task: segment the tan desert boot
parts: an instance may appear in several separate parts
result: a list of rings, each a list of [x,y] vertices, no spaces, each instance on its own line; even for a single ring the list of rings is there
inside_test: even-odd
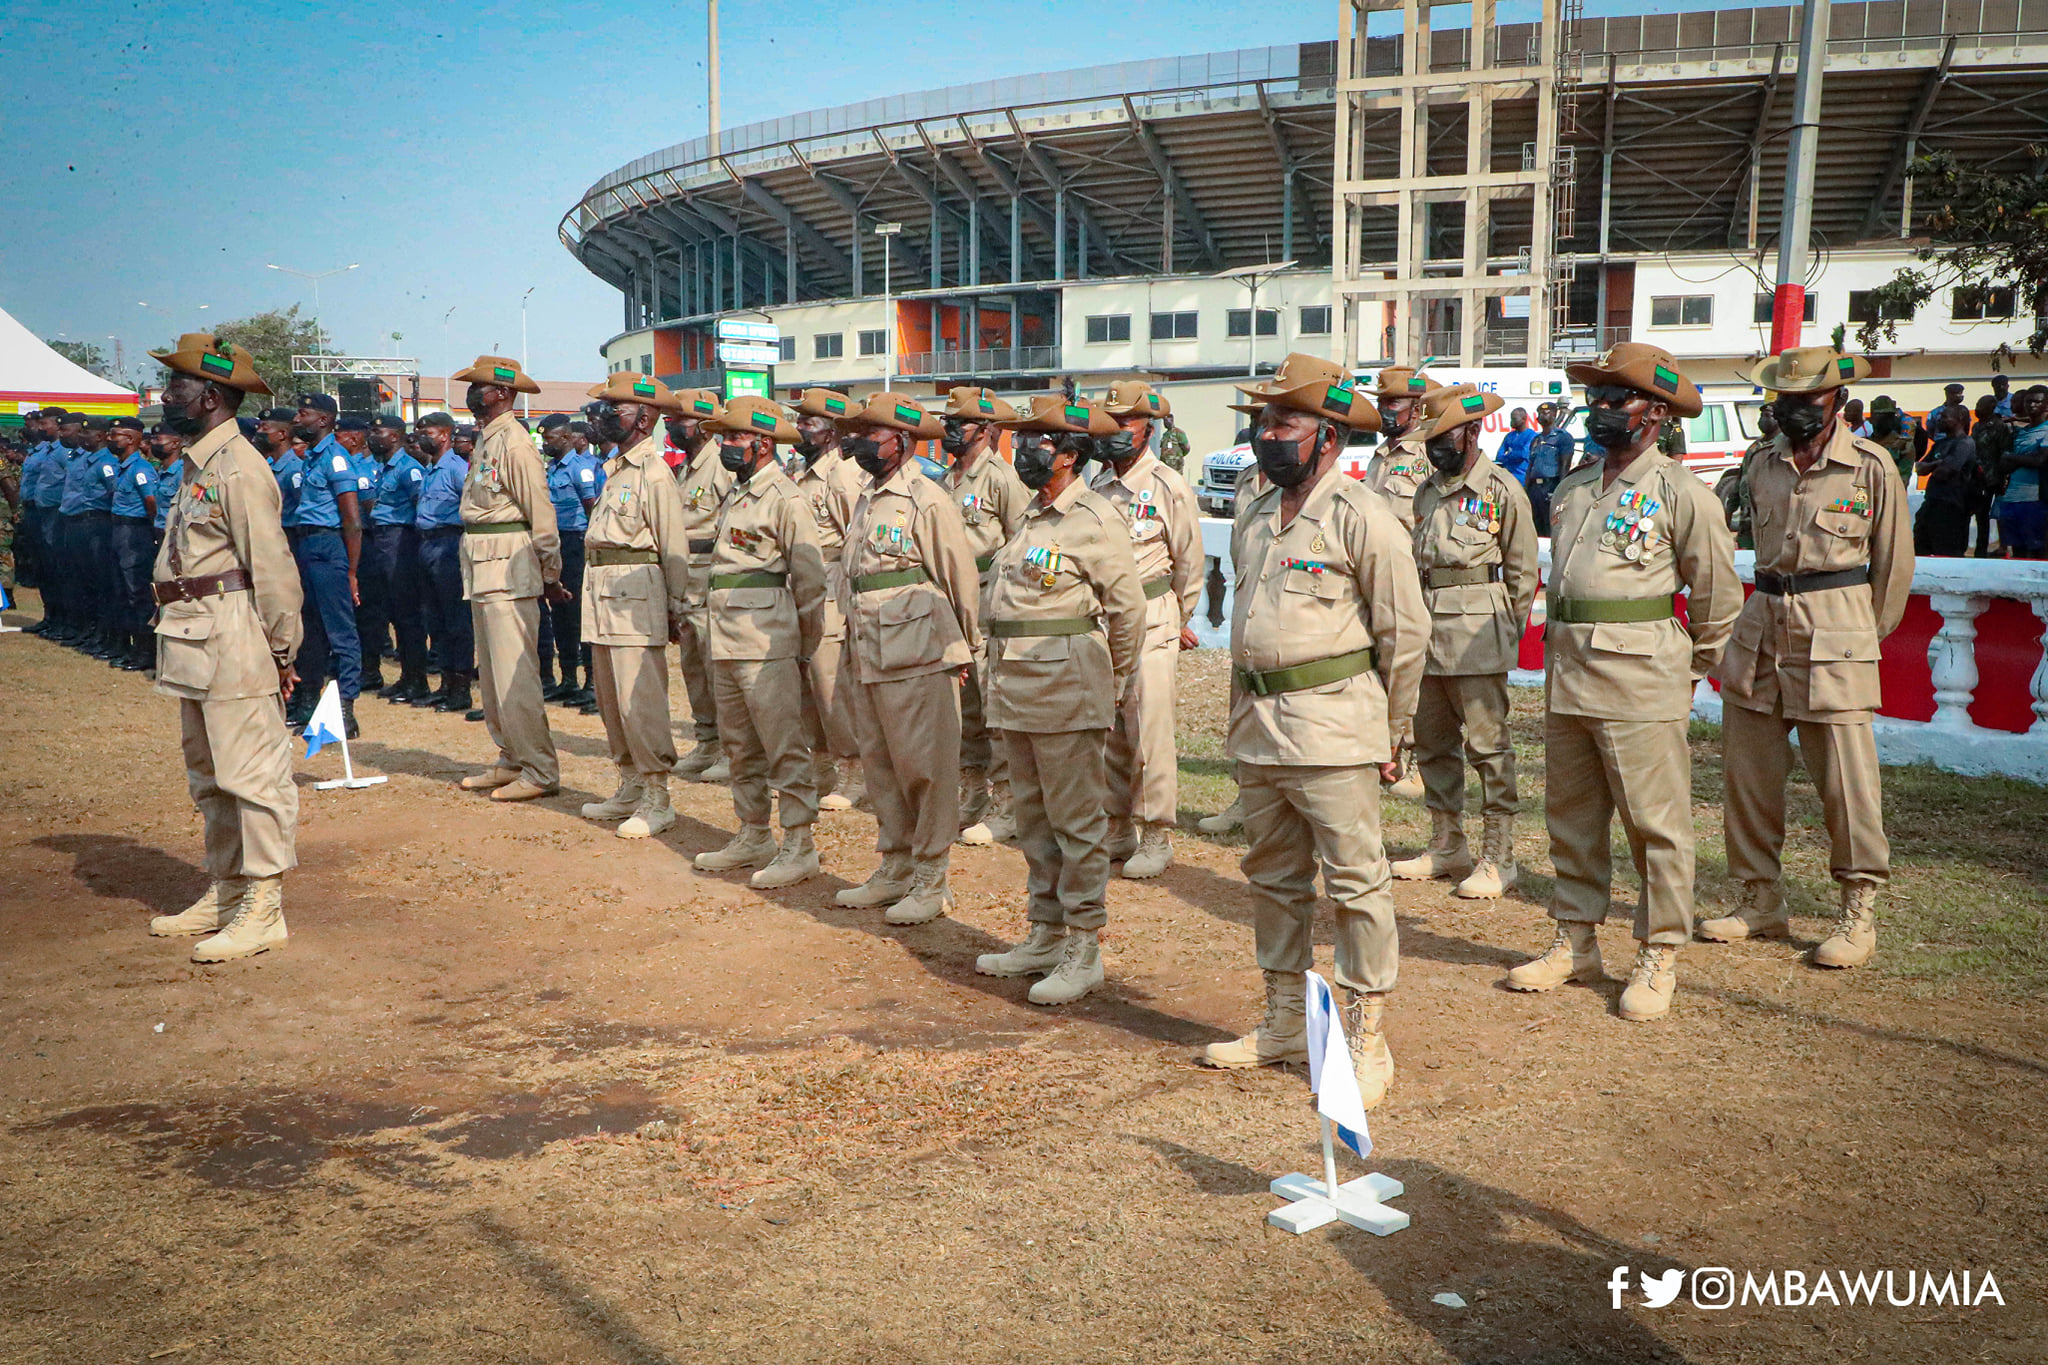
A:
[[[642,794],[632,814],[616,831],[619,838],[646,838],[675,826],[677,817],[672,807],[667,774],[655,774],[644,777]]]
[[[1392,863],[1393,876],[1405,880],[1426,880],[1451,877],[1463,877],[1473,870],[1473,861],[1464,831],[1462,815],[1456,812],[1431,810],[1432,832],[1429,844],[1422,855]]]
[[[1588,983],[1604,979],[1604,970],[1594,925],[1585,921],[1554,921],[1554,939],[1543,954],[1510,970],[1505,982],[1509,989],[1530,992],[1550,991],[1569,981]]]
[[[859,908],[889,905],[905,896],[911,890],[913,869],[911,856],[906,851],[883,854],[882,862],[863,885],[842,889],[835,894],[834,900],[837,905]]]
[[[639,803],[644,787],[641,775],[621,770],[617,791],[608,800],[583,804],[580,812],[583,818],[601,821],[622,820],[632,815]]]
[[[1105,849],[1112,863],[1125,861],[1135,853],[1139,842],[1138,833],[1130,817],[1114,817],[1110,819],[1108,834],[1105,843]]]
[[[691,781],[699,780],[702,774],[723,756],[721,743],[715,739],[708,741],[698,741],[691,751],[681,757],[671,769],[672,775]]]
[[[1454,888],[1454,895],[1468,899],[1499,899],[1517,879],[1518,873],[1514,857],[1513,831],[1514,819],[1513,815],[1493,814],[1484,817],[1480,858],[1472,872]]]
[[[693,858],[693,866],[701,871],[719,872],[751,867],[761,867],[771,862],[780,850],[767,825],[749,825],[741,826],[733,838],[722,849],[700,853]]]
[[[927,923],[946,914],[953,907],[947,878],[948,864],[944,858],[915,861],[910,891],[888,908],[884,917],[886,922],[893,925],[915,925]]]
[[[1221,1069],[1246,1069],[1284,1063],[1306,1064],[1305,1011],[1305,976],[1300,973],[1264,971],[1265,1010],[1262,1023],[1248,1035],[1233,1041],[1208,1045],[1197,1060],[1208,1066]]]
[[[1745,882],[1735,912],[1730,915],[1700,920],[1695,929],[1697,936],[1706,941],[1731,942],[1754,938],[1785,938],[1790,934],[1789,917],[1784,907],[1782,886],[1779,882]]]
[[[988,828],[992,841],[996,843],[1007,843],[1014,842],[1016,835],[1011,789],[1007,780],[993,783],[990,806],[982,822]]]
[[[185,936],[214,933],[230,921],[248,889],[249,878],[230,877],[213,882],[197,901],[178,914],[153,917],[147,928],[152,936]]]
[[[837,791],[839,784],[839,772],[837,760],[828,754],[813,752],[814,786],[822,806],[823,797]]]
[[[1056,1005],[1069,1003],[1081,999],[1102,983],[1104,978],[1097,931],[1076,929],[1068,931],[1059,963],[1052,971],[1033,984],[1028,993],[1029,1002],[1040,1005]]]
[[[192,961],[205,963],[226,961],[252,956],[284,944],[288,936],[281,906],[281,876],[252,879],[232,918],[225,928],[195,945],[191,957]]]
[[[1027,938],[1023,943],[1003,953],[977,956],[975,970],[980,974],[1001,977],[1013,977],[1046,973],[1055,969],[1062,961],[1067,931],[1063,925],[1033,921],[1029,925]]]
[[[469,791],[487,791],[508,785],[520,779],[520,770],[513,768],[494,767],[484,772],[472,774],[460,780],[459,788]]]
[[[766,866],[752,875],[749,880],[751,886],[757,889],[775,889],[795,885],[819,873],[821,864],[809,824],[785,829],[782,843],[774,858]]]
[[[1866,964],[1874,954],[1876,945],[1874,913],[1878,884],[1865,879],[1853,879],[1840,882],[1840,913],[1827,938],[1814,949],[1812,961],[1816,966],[1830,968],[1850,968]]]
[[[1621,1017],[1634,1022],[1657,1018],[1668,1012],[1675,992],[1675,964],[1678,953],[1677,946],[1642,943],[1639,948],[1628,983],[1621,996],[1619,1010]]]
[[[968,767],[961,769],[959,791],[959,817],[963,828],[981,823],[991,800],[987,769],[983,767]]]
[[[729,759],[722,755],[693,780],[699,783],[713,785],[725,785],[731,782],[731,771]]]
[[[1419,771],[1411,771],[1398,781],[1385,787],[1383,792],[1387,795],[1420,804],[1425,798],[1425,789]]]
[[[865,787],[862,767],[858,758],[836,760],[838,771],[838,779],[834,786],[819,802],[821,810],[838,811],[852,809],[865,797]]]
[[[556,794],[559,787],[543,787],[522,777],[510,783],[500,786],[489,792],[490,800],[497,802],[516,802],[532,800]]]
[[[1123,878],[1137,880],[1158,877],[1174,860],[1168,825],[1143,822],[1138,847],[1127,859],[1120,874]]]
[[[1354,992],[1347,989],[1343,1013],[1343,1025],[1363,1108],[1370,1111],[1382,1101],[1394,1075],[1394,1061],[1382,1031],[1386,994],[1379,992]]]
[[[1198,821],[1196,827],[1200,832],[1208,834],[1228,834],[1240,828],[1243,822],[1243,809],[1241,796],[1232,801],[1224,810]]]

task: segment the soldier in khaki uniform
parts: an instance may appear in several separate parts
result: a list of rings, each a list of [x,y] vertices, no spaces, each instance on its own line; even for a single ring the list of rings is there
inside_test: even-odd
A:
[[[941,482],[959,509],[980,578],[984,612],[996,551],[1014,535],[1031,497],[997,447],[1000,431],[996,423],[1016,417],[1015,407],[985,388],[957,387],[950,390],[947,407],[940,416],[944,432],[940,445],[953,460]],[[979,847],[1014,838],[1007,759],[985,721],[983,690],[984,652],[962,686],[961,797],[961,843]]]
[[[1514,822],[1518,807],[1506,674],[1514,667],[1538,581],[1538,543],[1529,502],[1520,482],[1480,452],[1482,420],[1504,405],[1499,397],[1462,385],[1433,391],[1425,398],[1426,420],[1416,431],[1433,471],[1415,495],[1414,552],[1431,618],[1430,643],[1415,720],[1415,751],[1432,820],[1431,844],[1420,856],[1393,864],[1394,876],[1405,879],[1460,878],[1454,893],[1464,898],[1497,899],[1515,879]],[[1464,765],[1468,758],[1480,778],[1483,837],[1476,866],[1466,842]]]
[[[612,760],[619,772],[619,788],[609,800],[583,805],[581,814],[593,820],[620,820],[619,837],[644,838],[672,827],[676,820],[667,786],[676,755],[670,712],[666,646],[684,620],[690,580],[681,495],[664,460],[657,433],[663,412],[675,409],[677,398],[657,379],[619,370],[591,390],[593,428],[601,441],[619,450],[605,465],[603,490],[590,512],[585,541],[585,630],[593,649],[590,677]]]
[[[847,626],[841,609],[841,562],[846,532],[865,481],[859,470],[840,450],[838,425],[860,406],[840,392],[817,388],[803,390],[796,407],[797,450],[802,462],[791,478],[811,510],[827,575],[822,634],[805,670],[805,722],[811,745],[821,810],[850,809],[864,797],[858,741],[853,731],[850,696],[840,687]]]
[[[776,447],[796,445],[800,434],[776,402],[755,396],[733,397],[704,430],[718,442],[720,463],[734,480],[723,501],[715,531],[716,547],[706,587],[708,634],[714,686],[739,829],[724,849],[698,854],[694,866],[710,872],[760,866],[750,883],[759,889],[795,885],[820,871],[811,829],[819,810],[804,708],[803,660],[815,658],[823,627],[826,574],[811,508],[779,464]],[[778,795],[784,836],[779,849],[770,829],[770,788]]]
[[[1379,372],[1371,395],[1378,400],[1381,442],[1368,464],[1364,481],[1367,487],[1387,498],[1390,508],[1411,534],[1415,525],[1413,498],[1432,471],[1417,429],[1424,418],[1424,399],[1442,386],[1422,371],[1407,367],[1390,367]]]
[[[841,446],[869,478],[847,533],[842,562],[842,601],[850,642],[842,673],[851,697],[869,798],[877,818],[880,865],[864,884],[837,892],[835,901],[846,906],[889,906],[884,919],[893,924],[919,924],[942,916],[951,904],[947,880],[951,844],[958,832],[960,689],[980,642],[978,581],[966,535],[952,498],[911,459],[917,441],[940,437],[943,425],[911,396],[886,391],[873,395],[843,426]]]
[[[668,420],[668,431],[677,448],[691,453],[674,472],[683,498],[693,584],[688,612],[679,641],[679,664],[693,718],[695,747],[679,760],[674,773],[691,781],[720,784],[730,780],[729,764],[720,742],[707,638],[706,582],[715,546],[714,532],[718,513],[733,477],[719,462],[717,443],[705,437],[701,426],[718,416],[723,409],[716,395],[707,390],[683,390],[675,394],[682,409]]]
[[[487,790],[495,801],[530,800],[559,790],[559,764],[545,713],[538,668],[538,600],[568,601],[568,592],[561,584],[560,542],[544,464],[531,438],[514,415],[515,394],[538,392],[538,385],[509,358],[485,355],[452,378],[470,384],[464,404],[481,423],[459,505],[463,526],[461,565],[465,595],[470,602],[484,721],[499,755],[493,768],[460,781],[464,790]]]
[[[302,588],[280,521],[281,493],[268,465],[239,432],[235,415],[247,393],[270,394],[247,350],[195,332],[181,336],[175,349],[152,355],[173,373],[162,397],[165,426],[185,441],[184,476],[173,497],[153,574],[157,619],[156,691],[179,699],[187,783],[204,822],[208,891],[181,914],[153,918],[149,931],[158,936],[207,935],[193,950],[193,961],[210,962],[249,956],[282,944],[288,935],[281,904],[282,874],[296,865],[295,834],[298,803],[280,697],[298,681],[290,666],[301,639]]]
[[[1096,442],[1102,465],[1092,476],[1091,489],[1117,509],[1126,523],[1148,606],[1144,648],[1108,741],[1107,763],[1110,858],[1123,863],[1121,876],[1134,880],[1157,877],[1173,862],[1170,835],[1178,814],[1177,749],[1175,738],[1178,653],[1198,644],[1188,624],[1199,605],[1205,567],[1198,503],[1185,478],[1161,462],[1150,447],[1155,424],[1171,414],[1169,402],[1143,380],[1127,379],[1114,382],[1101,404],[1119,431]]]
[[[1854,436],[1841,413],[1849,384],[1869,374],[1869,362],[1819,347],[1791,349],[1758,365],[1753,380],[1774,393],[1779,433],[1745,460],[1756,548],[1755,589],[1737,620],[1718,673],[1723,695],[1724,821],[1730,873],[1744,884],[1736,913],[1700,922],[1698,936],[1715,942],[1789,933],[1780,878],[1790,731],[1798,727],[1801,759],[1821,796],[1831,847],[1831,872],[1840,887],[1840,916],[1810,960],[1819,967],[1854,967],[1869,961],[1876,944],[1874,908],[1878,888],[1888,878],[1889,848],[1882,822],[1880,773],[1871,724],[1880,701],[1879,644],[1900,622],[1910,594],[1915,559],[1904,487],[1886,448]]]
[[[1230,647],[1236,680],[1226,745],[1237,766],[1248,846],[1241,865],[1254,895],[1257,956],[1265,975],[1265,1018],[1247,1037],[1206,1048],[1202,1061],[1226,1069],[1305,1060],[1304,973],[1311,967],[1317,866],[1336,905],[1335,973],[1344,994],[1344,1026],[1364,1105],[1377,1105],[1393,1077],[1393,1060],[1384,1037],[1384,1009],[1398,974],[1398,943],[1390,872],[1379,828],[1380,787],[1409,736],[1430,630],[1410,541],[1385,501],[1336,470],[1350,429],[1376,430],[1379,416],[1343,369],[1324,359],[1291,353],[1267,384],[1238,386],[1253,402],[1237,409],[1258,414],[1254,448],[1269,485],[1237,519],[1231,539],[1236,582]]]
[[[1017,838],[1028,864],[1028,938],[1009,952],[979,956],[976,971],[997,976],[1041,975],[1028,992],[1032,1004],[1063,1004],[1081,998],[1103,981],[1098,936],[1107,919],[1104,901],[1109,872],[1105,741],[1138,664],[1144,641],[1146,604],[1127,525],[1115,508],[1085,485],[1084,466],[1093,456],[1095,439],[1116,433],[1116,422],[1093,403],[1035,396],[1029,413],[1010,419],[1016,475],[1035,495],[1015,536],[996,554],[987,601],[988,665],[985,697],[989,722],[1008,754]]]
[[[1546,810],[1556,887],[1549,913],[1557,921],[1553,941],[1545,954],[1509,972],[1511,989],[1541,991],[1603,977],[1595,929],[1608,915],[1611,894],[1610,823],[1619,813],[1644,887],[1633,930],[1640,947],[1619,1007],[1625,1020],[1657,1018],[1670,1008],[1678,949],[1691,935],[1695,844],[1687,731],[1694,687],[1718,662],[1743,597],[1733,566],[1733,544],[1720,503],[1699,479],[1656,447],[1667,417],[1699,415],[1702,399],[1668,352],[1645,343],[1620,343],[1595,360],[1567,367],[1570,378],[1586,386],[1588,440],[1605,458],[1567,473],[1552,493],[1552,572],[1546,595]],[[1678,623],[1673,597],[1687,592],[1686,624]]]

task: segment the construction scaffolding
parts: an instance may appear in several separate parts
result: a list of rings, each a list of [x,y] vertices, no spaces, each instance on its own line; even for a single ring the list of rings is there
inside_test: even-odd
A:
[[[1472,0],[1470,29],[1432,31],[1432,0],[1341,0],[1337,46],[1333,282],[1342,317],[1343,359],[1357,366],[1429,359],[1462,365],[1547,363],[1553,334],[1561,332],[1572,270],[1554,246],[1574,230],[1572,149],[1565,141],[1578,109],[1577,0],[1543,0],[1541,21],[1505,30],[1496,24],[1496,0]],[[1372,15],[1400,13],[1400,39],[1393,49],[1369,30]],[[1496,134],[1497,120],[1507,127],[1534,128],[1534,139],[1518,145]]]

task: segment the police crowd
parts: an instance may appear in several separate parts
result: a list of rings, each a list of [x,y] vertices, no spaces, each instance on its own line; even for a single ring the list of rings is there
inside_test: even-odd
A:
[[[1027,861],[1020,941],[975,963],[985,975],[1032,978],[1030,1001],[1062,1005],[1100,986],[1111,877],[1156,878],[1174,859],[1176,654],[1189,647],[1205,566],[1193,491],[1157,454],[1169,400],[1135,377],[1094,398],[953,388],[937,411],[909,394],[805,390],[793,404],[680,389],[626,370],[593,387],[583,421],[543,420],[538,447],[514,406],[538,387],[513,360],[485,355],[459,374],[474,429],[443,415],[349,423],[318,393],[242,418],[248,397],[269,395],[246,350],[195,332],[156,357],[169,371],[161,431],[41,413],[25,483],[50,639],[153,672],[157,691],[178,699],[190,790],[205,819],[209,891],[151,933],[199,936],[195,961],[242,958],[281,944],[297,809],[286,727],[332,677],[351,715],[361,690],[482,718],[494,758],[459,787],[495,802],[532,801],[560,790],[550,699],[599,714],[618,787],[581,813],[635,839],[672,827],[672,779],[729,785],[735,833],[693,865],[777,889],[817,876],[820,811],[872,809],[878,863],[834,901],[912,927],[947,914],[951,847],[1013,841]],[[1788,934],[1780,865],[1792,731],[1823,803],[1841,901],[1814,965],[1852,968],[1876,951],[1875,896],[1889,874],[1873,734],[1880,642],[1903,615],[1914,564],[1904,489],[1890,452],[1851,432],[1842,410],[1869,363],[1822,347],[1788,350],[1756,367],[1779,432],[1747,465],[1757,589],[1745,602],[1723,509],[1710,489],[1657,446],[1666,422],[1702,411],[1698,388],[1660,347],[1628,342],[1567,370],[1586,393],[1588,459],[1545,481],[1552,558],[1545,588],[1545,817],[1555,880],[1552,941],[1505,975],[1522,992],[1605,979],[1595,932],[1613,905],[1610,827],[1618,816],[1642,884],[1621,1017],[1652,1020],[1671,1008],[1681,946]],[[1400,963],[1391,881],[1445,879],[1461,897],[1497,899],[1516,881],[1517,790],[1507,685],[1539,587],[1537,521],[1525,480],[1482,452],[1480,430],[1499,397],[1393,366],[1364,388],[1341,365],[1297,353],[1241,389],[1258,460],[1242,476],[1233,528],[1228,745],[1239,797],[1204,828],[1242,826],[1265,1008],[1258,1026],[1200,1059],[1225,1069],[1301,1061],[1318,873],[1336,908],[1335,972],[1362,1097],[1375,1105],[1394,1075],[1384,1018]],[[1689,710],[1703,677],[1722,685],[1728,863],[1742,890],[1732,913],[1695,922]],[[1416,856],[1391,862],[1381,836],[1381,795],[1413,762],[1433,832]],[[1355,431],[1381,438],[1364,480],[1344,477],[1338,460]],[[672,649],[688,700],[691,746],[680,753],[669,700]],[[1479,786],[1477,841],[1467,831],[1467,767]]]

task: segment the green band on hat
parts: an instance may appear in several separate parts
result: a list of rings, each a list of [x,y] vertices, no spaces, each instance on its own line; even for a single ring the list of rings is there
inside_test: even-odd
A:
[[[500,381],[509,383],[516,381],[517,371],[511,368],[500,366],[493,369],[494,378]]]
[[[1422,391],[1425,389],[1426,381],[1424,377],[1418,374],[1410,378],[1407,382],[1407,387],[1412,391]]]
[[[1465,412],[1483,411],[1485,404],[1483,395],[1473,394],[1465,396],[1461,399],[1461,405]]]
[[[224,377],[233,375],[234,365],[232,358],[210,353],[202,353],[199,360],[200,368],[207,373],[219,375]]]
[[[700,413],[714,413],[717,405],[711,400],[700,397],[693,400],[693,410]]]
[[[824,406],[829,413],[842,414],[846,412],[846,400],[836,397],[826,397],[823,401]]]
[[[774,414],[759,411],[750,412],[750,422],[756,428],[772,432],[776,426],[776,418]]]
[[[1659,364],[1653,367],[1653,382],[1656,387],[1668,393],[1677,394],[1679,387],[1679,374]]]
[[[1346,385],[1331,385],[1326,390],[1324,406],[1348,415],[1353,405],[1353,391]]]
[[[921,424],[925,414],[922,408],[912,405],[898,403],[894,409],[894,415],[897,421],[914,424]]]
[[[1838,373],[1845,378],[1853,378],[1855,363],[1852,357],[1839,357],[1837,361]]]
[[[1160,402],[1159,396],[1156,393],[1147,395],[1148,406],[1155,411],[1158,409]]]
[[[1067,421],[1085,426],[1090,422],[1090,412],[1085,406],[1071,405],[1065,405],[1063,410],[1064,416]]]
[[[650,381],[641,380],[633,382],[632,391],[635,395],[652,397],[657,394],[654,386]]]
[[[989,397],[985,396],[978,397],[978,404],[979,410],[985,413],[993,413],[994,409],[993,403]]]

